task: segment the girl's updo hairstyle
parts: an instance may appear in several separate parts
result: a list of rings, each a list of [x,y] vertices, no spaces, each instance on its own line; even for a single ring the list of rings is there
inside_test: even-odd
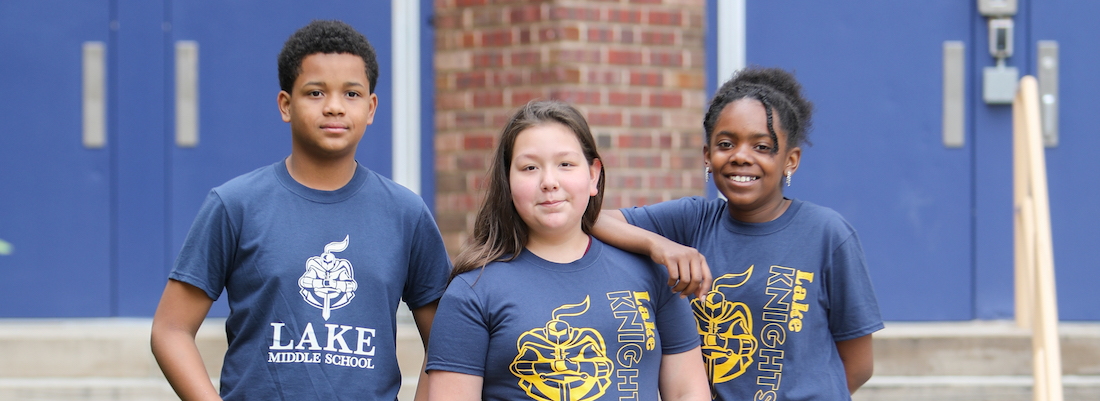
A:
[[[787,147],[797,147],[808,142],[806,136],[811,128],[812,103],[803,97],[801,86],[792,74],[782,69],[774,68],[748,67],[739,71],[718,89],[710,104],[704,119],[705,141],[709,145],[715,127],[721,113],[727,105],[743,98],[751,98],[762,102],[767,116],[767,128],[774,144],[773,153],[777,153],[779,149],[778,139],[773,124],[773,115],[777,114],[781,124],[788,134]]]

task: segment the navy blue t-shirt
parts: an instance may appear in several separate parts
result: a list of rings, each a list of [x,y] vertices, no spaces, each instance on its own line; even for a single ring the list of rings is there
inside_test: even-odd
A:
[[[210,191],[185,241],[170,278],[196,286],[215,300],[225,288],[231,312],[225,324],[229,343],[220,379],[222,397],[227,400],[300,400],[395,399],[401,384],[396,355],[396,311],[402,298],[413,310],[437,300],[444,292],[451,265],[434,220],[420,197],[403,187],[359,165],[350,183],[335,191],[313,190],[294,181],[281,161],[236,178]]]
[[[856,232],[841,216],[830,209],[794,199],[779,219],[763,223],[745,223],[731,219],[725,200],[691,197],[621,211],[630,223],[662,235],[678,243],[696,248],[705,256],[715,278],[711,291],[704,300],[692,300],[692,307],[696,317],[709,379],[720,400],[845,400],[850,398],[844,369],[834,342],[862,337],[884,327]]]
[[[577,261],[561,264],[547,261],[525,250],[513,261],[491,263],[485,267],[461,274],[452,281],[441,301],[434,321],[426,369],[463,373],[483,377],[483,400],[562,399],[656,400],[658,377],[662,355],[686,352],[698,346],[699,340],[688,303],[673,293],[667,283],[667,271],[646,258],[611,247],[593,239],[587,253]]]

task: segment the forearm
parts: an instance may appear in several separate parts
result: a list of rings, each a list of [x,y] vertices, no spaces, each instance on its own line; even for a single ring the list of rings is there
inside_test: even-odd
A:
[[[650,256],[653,261],[666,267],[669,274],[669,285],[683,296],[693,293],[700,298],[704,297],[711,285],[711,273],[704,256],[693,248],[679,244],[656,233],[629,224],[620,210],[606,210],[601,212],[600,216],[592,230],[592,234],[602,241],[618,248],[631,252]]]
[[[155,324],[152,332],[151,341],[152,350],[157,362],[168,381],[181,400],[221,400],[220,396],[212,384],[195,342],[194,334],[160,327]]]
[[[632,225],[626,222],[625,218],[619,210],[603,210],[593,227],[592,234],[598,239],[617,248],[640,254],[651,255],[654,244],[658,239],[665,241],[664,237],[644,229]]]
[[[874,368],[873,363],[873,358],[872,335],[867,335],[862,337],[836,343],[838,352],[843,362],[848,386],[850,393],[854,393],[857,390],[872,377]]]
[[[414,396],[414,401],[425,401],[429,399],[429,378],[426,370],[427,352],[428,344],[430,337],[431,327],[433,323],[435,313],[438,307],[438,300],[412,311],[414,321],[420,334],[425,353],[424,360],[420,369],[418,381]]]
[[[213,302],[203,291],[189,284],[169,279],[153,319],[150,342],[152,351],[163,373],[181,400],[220,400],[220,396],[213,386],[195,342],[195,336]]]

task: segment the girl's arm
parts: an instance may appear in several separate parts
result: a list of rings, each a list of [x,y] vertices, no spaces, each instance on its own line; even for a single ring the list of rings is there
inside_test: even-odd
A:
[[[711,401],[711,396],[700,348],[700,346],[683,353],[662,355],[659,377],[659,387],[660,399],[668,401]]]
[[[477,401],[481,399],[481,395],[483,383],[483,377],[479,376],[447,371],[433,370],[428,375],[428,401]]]
[[[624,215],[618,210],[603,210],[593,227],[592,234],[602,241],[618,248],[632,252],[649,256],[657,263],[667,267],[669,275],[669,284],[675,292],[679,292],[684,296],[693,293],[702,300],[711,287],[711,273],[704,256],[693,248],[681,245],[660,235],[627,223]]]
[[[151,334],[151,345],[152,351],[167,380],[182,400],[222,400],[213,386],[195,342],[195,335],[213,302],[202,290],[189,284],[169,279],[153,319]]]
[[[860,387],[870,379],[873,374],[873,354],[872,335],[869,334],[862,337],[843,341],[836,342],[838,353],[843,362],[845,369],[849,391],[854,394]]]

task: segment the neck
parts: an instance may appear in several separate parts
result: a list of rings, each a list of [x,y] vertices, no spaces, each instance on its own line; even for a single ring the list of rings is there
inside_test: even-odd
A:
[[[296,157],[293,152],[286,160],[286,166],[291,177],[301,184],[311,189],[331,191],[339,189],[349,183],[354,175],[357,165],[353,156],[335,159],[318,160],[306,157]]]
[[[571,230],[566,234],[552,236],[533,233],[529,235],[527,243],[525,247],[534,254],[545,260],[556,263],[569,263],[577,260],[583,257],[588,248],[590,239],[579,227],[575,230]]]
[[[779,217],[789,208],[791,201],[785,198],[781,198],[775,202],[770,202],[767,204],[749,211],[736,210],[735,208],[727,207],[730,215],[734,220],[747,223],[760,223],[772,221]]]

